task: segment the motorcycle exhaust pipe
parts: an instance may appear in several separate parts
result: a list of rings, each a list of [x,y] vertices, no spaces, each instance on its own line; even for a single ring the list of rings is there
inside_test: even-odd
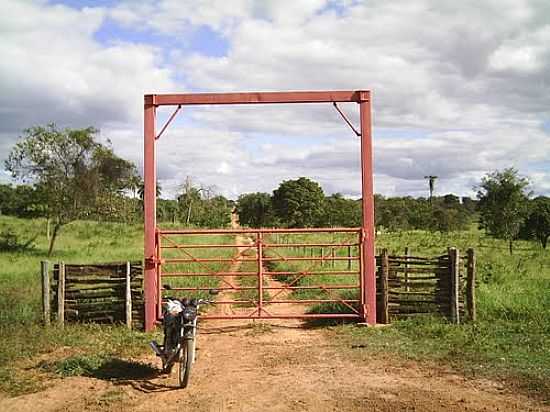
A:
[[[156,353],[156,355],[162,358],[165,358],[165,356],[163,352],[160,347],[156,341],[151,341],[150,344],[150,346],[155,353]]]

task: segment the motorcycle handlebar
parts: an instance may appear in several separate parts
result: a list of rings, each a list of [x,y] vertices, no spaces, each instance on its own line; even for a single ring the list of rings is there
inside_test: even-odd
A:
[[[198,305],[203,304],[214,304],[215,302],[215,301],[203,299],[198,299],[197,302]],[[172,300],[176,300],[181,302],[182,298],[170,297],[166,296],[168,297],[163,297],[162,301]]]

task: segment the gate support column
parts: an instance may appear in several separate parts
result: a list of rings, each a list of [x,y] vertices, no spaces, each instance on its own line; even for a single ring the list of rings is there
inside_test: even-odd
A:
[[[361,298],[363,321],[371,325],[376,324],[376,284],[374,242],[375,237],[374,222],[373,170],[372,132],[371,123],[371,96],[369,91],[360,91],[359,101],[360,109],[361,137],[361,160],[362,182],[362,228],[364,236],[361,253],[363,258],[363,263],[361,266],[361,272],[363,289]]]
[[[155,115],[156,109],[154,99],[155,95],[146,95],[144,103],[144,266],[144,294],[145,316],[145,330],[150,331],[155,327],[157,298],[157,290],[156,267],[157,263],[156,248],[156,178],[155,129]]]

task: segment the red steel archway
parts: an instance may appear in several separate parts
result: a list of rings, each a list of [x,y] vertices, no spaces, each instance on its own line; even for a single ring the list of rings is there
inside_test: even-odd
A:
[[[144,270],[145,330],[149,331],[154,328],[157,319],[159,299],[158,271],[161,263],[159,253],[160,243],[156,220],[156,141],[183,105],[217,105],[315,103],[333,103],[349,125],[354,128],[336,106],[337,102],[354,102],[359,104],[360,114],[360,132],[355,131],[361,138],[362,202],[363,217],[362,226],[361,259],[363,263],[360,268],[361,285],[360,300],[361,319],[371,325],[376,323],[376,284],[374,242],[373,158],[372,147],[371,91],[360,90],[358,91],[303,91],[281,92],[219,93],[177,94],[152,94],[144,96],[144,255],[145,272]],[[157,136],[156,132],[156,108],[162,106],[177,106],[176,110]]]

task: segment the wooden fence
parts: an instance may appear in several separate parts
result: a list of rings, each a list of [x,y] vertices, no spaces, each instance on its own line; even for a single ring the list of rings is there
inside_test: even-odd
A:
[[[475,278],[476,268],[475,253],[473,249],[468,249],[465,257],[461,256],[459,250],[455,248],[449,248],[446,254],[432,258],[424,257],[410,256],[407,248],[403,256],[389,255],[385,248],[377,257],[377,317],[379,323],[390,323],[391,319],[430,314],[437,314],[446,316],[451,322],[459,324],[465,317],[474,322],[476,318],[475,299]]]
[[[54,264],[50,273],[49,262],[42,262],[41,267],[43,299],[43,314],[45,323],[49,324],[53,318],[60,324],[68,322],[124,323],[130,328],[142,329],[144,320],[143,287],[143,274],[141,262],[122,262],[103,264],[66,264],[62,262]]]

